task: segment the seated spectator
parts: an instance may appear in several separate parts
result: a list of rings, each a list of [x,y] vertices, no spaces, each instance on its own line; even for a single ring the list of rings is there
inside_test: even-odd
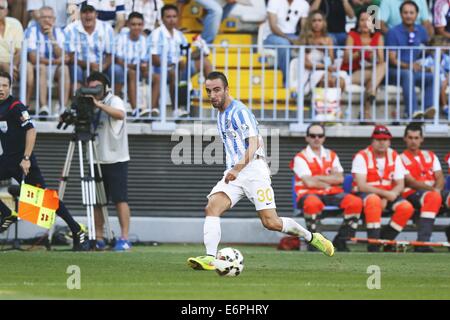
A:
[[[320,10],[315,10],[310,13],[298,40],[293,43],[308,46],[319,46],[322,48],[310,48],[306,49],[305,67],[306,73],[302,78],[303,82],[306,87],[305,92],[316,87],[340,87],[343,91],[345,88],[345,80],[347,75],[344,71],[340,71],[334,63],[333,39],[327,34],[327,23],[324,15]]]
[[[226,18],[233,8],[236,3],[236,0],[226,0],[226,4],[223,8],[216,0],[195,0],[196,3],[201,6],[206,10],[206,14],[203,20],[204,29],[201,34],[201,36],[208,44],[212,44],[219,31],[221,22]],[[180,13],[180,19],[179,24],[181,24],[181,14],[183,6],[189,3],[192,0],[177,0],[177,6]]]
[[[353,18],[355,14],[349,0],[312,0],[311,3],[311,11],[318,10],[322,11],[325,15],[328,27],[328,31],[330,35],[334,41],[334,45],[340,46],[344,46],[347,37],[346,28],[346,17]]]
[[[404,167],[401,158],[394,149],[390,148],[392,135],[386,126],[376,125],[372,133],[372,141],[370,146],[358,152],[354,157],[352,162],[353,186],[353,192],[363,199],[363,209],[367,231],[367,238],[394,240],[403,229],[414,212],[414,208],[410,202],[402,198],[401,195],[404,190],[404,178],[406,169]],[[381,219],[384,209],[393,213],[389,224],[385,226],[381,229]],[[368,252],[379,252],[379,246],[370,243],[367,247]]]
[[[441,50],[440,62],[440,104],[442,107],[442,112],[447,118],[449,109],[448,102],[448,95],[446,91],[449,84],[450,68],[450,56],[448,50]],[[426,72],[434,73],[435,63],[435,58],[436,50],[432,49],[426,50],[426,56],[418,61]],[[440,36],[434,36],[430,42],[429,46],[436,46],[445,47],[447,44],[445,40]]]
[[[266,29],[263,44],[269,47],[273,45],[278,46],[288,46],[292,45],[297,37],[296,32],[297,26],[299,22],[304,23],[308,14],[310,6],[306,0],[270,0],[267,8],[268,18],[265,29]],[[277,49],[277,65],[283,74],[283,82],[286,88],[288,86],[287,69],[289,67],[288,54],[289,48],[283,47]]]
[[[161,68],[163,45],[168,45],[168,76],[170,87],[170,92],[172,104],[175,109],[175,88],[179,85],[175,82],[176,78],[176,66],[178,63],[178,69],[181,74],[177,75],[179,80],[187,80],[187,68],[190,68],[190,75],[192,76],[199,72],[201,68],[204,75],[209,74],[212,70],[211,64],[205,56],[203,59],[203,65],[201,65],[201,50],[193,51],[191,55],[191,61],[186,61],[180,60],[180,46],[187,46],[187,41],[182,32],[176,29],[178,22],[178,8],[173,5],[165,5],[161,12],[163,24],[152,32],[151,37],[151,45],[152,63],[155,73],[161,74]],[[178,106],[178,112],[177,116],[186,116],[187,112],[184,107]]]
[[[161,0],[156,0],[152,1],[146,0],[125,0],[125,9],[127,20],[132,12],[138,12],[142,14],[144,18],[144,34],[148,35],[156,28],[161,25],[161,9],[164,5],[164,2]]]
[[[297,195],[297,208],[302,209],[307,229],[311,232],[316,232],[320,222],[325,206],[337,206],[342,209],[344,218],[341,226],[333,242],[334,245],[338,251],[349,251],[346,244],[347,239],[355,236],[359,218],[362,210],[363,204],[361,198],[351,194],[345,194],[342,185],[344,179],[342,166],[336,153],[330,149],[324,148],[325,136],[325,128],[319,124],[311,124],[307,129],[305,138],[308,146],[297,154],[290,162],[290,168],[294,171],[295,177],[295,191]],[[308,246],[309,251],[313,249],[313,246]]]
[[[53,8],[55,17],[56,19],[55,23],[55,27],[62,28],[66,27],[67,21],[67,0],[27,0],[27,11],[30,13],[31,21],[36,22],[39,20],[39,9],[45,6]]]
[[[403,139],[406,145],[406,149],[400,156],[406,170],[405,175],[405,189],[401,197],[406,199],[413,205],[416,210],[420,211],[420,217],[417,222],[418,232],[418,236],[417,241],[430,242],[435,218],[439,214],[443,200],[447,198],[448,192],[444,192],[445,181],[440,162],[436,155],[432,151],[426,150],[420,150],[424,140],[422,128],[419,124],[410,124],[406,127]],[[432,252],[434,251],[431,247],[425,246],[415,248],[415,252]]]
[[[112,27],[108,24],[97,19],[97,13],[95,8],[91,5],[83,4],[80,10],[80,20],[73,22],[65,28],[66,40],[66,52],[70,52],[70,70],[72,82],[77,89],[84,84],[86,77],[93,71],[97,71],[106,72],[115,84],[115,90],[116,94],[121,92],[124,77],[121,73],[124,71],[118,65],[114,64],[114,70],[112,64],[112,57],[114,34]]]
[[[450,40],[450,2],[447,0],[435,0],[433,7],[433,22],[437,36],[438,35],[444,36],[448,40]]]
[[[124,27],[126,22],[125,17],[125,9],[124,0],[116,0],[112,1],[104,0],[68,0],[70,4],[76,4],[80,9],[83,4],[88,4],[96,8],[98,15],[98,19],[111,25],[116,33],[119,33],[122,28]]]
[[[4,71],[13,75],[13,79],[17,81],[19,74],[20,52],[24,35],[23,28],[19,20],[11,17],[7,17],[8,13],[8,4],[7,0],[0,0],[0,71]]]
[[[389,81],[396,86],[398,81],[402,87],[405,106],[405,116],[409,117],[411,114],[413,119],[429,118],[433,118],[437,109],[433,105],[433,87],[434,77],[432,73],[428,72],[422,73],[422,67],[418,61],[422,55],[420,49],[393,49],[389,51],[389,62],[390,66],[389,75]],[[428,36],[424,27],[415,23],[418,13],[418,7],[415,2],[407,0],[400,7],[402,19],[402,23],[394,27],[387,32],[386,42],[387,46],[395,46],[393,47],[404,46],[416,47],[428,44]],[[415,84],[425,90],[425,100],[424,98],[425,113],[419,110],[417,99],[414,89]],[[397,77],[398,68],[401,76]],[[422,80],[424,80],[424,88],[422,88]],[[400,51],[400,57],[396,56]]]
[[[147,38],[143,32],[144,23],[144,19],[143,15],[137,12],[133,12],[128,16],[127,26],[129,30],[128,32],[122,32],[117,39],[116,63],[124,69],[123,74],[127,74],[127,88],[129,100],[133,111],[131,116],[143,116],[148,114],[150,110],[142,110],[137,108],[137,90],[138,86],[137,81],[138,68],[140,73],[139,81],[145,80],[148,76],[149,60]],[[152,85],[154,89],[152,93],[152,106],[156,107],[158,102],[157,100],[159,92],[159,75],[153,74]]]
[[[373,49],[368,49],[371,47],[384,47],[383,35],[379,32],[371,32],[369,25],[369,14],[363,8],[358,15],[356,27],[349,33],[346,43],[346,47],[357,46],[366,47],[363,52],[361,48],[346,49],[344,55],[344,59],[341,69],[351,73],[351,81],[355,84],[364,84],[364,119],[367,120],[371,119],[370,107],[376,98],[377,90],[385,75],[386,66],[384,57],[383,48]],[[363,59],[365,69],[362,70]],[[375,75],[374,72],[374,63],[375,65]]]
[[[383,34],[387,34],[390,29],[402,23],[401,7],[406,0],[382,0],[379,11],[380,12],[381,30]],[[429,37],[433,36],[434,30],[431,22],[431,18],[429,12],[428,6],[425,0],[414,0],[415,5],[417,6],[417,10],[418,14],[416,17],[415,24],[422,24],[428,34]]]
[[[69,55],[62,56],[62,49],[64,45],[65,38],[63,30],[55,25],[56,18],[53,7],[45,6],[38,10],[38,24],[33,24],[26,30],[25,34],[28,44],[28,55],[29,61],[32,67],[28,69],[27,80],[33,84],[34,74],[39,72],[39,115],[45,116],[53,113],[49,108],[48,99],[48,85],[53,83],[55,78],[58,83],[59,106],[53,110],[55,114],[59,114],[61,110],[58,110],[63,106],[67,106],[70,92],[70,86],[69,69],[66,64],[69,60]],[[61,68],[64,68],[64,79],[61,79]],[[64,96],[61,96],[61,87],[64,86]],[[31,87],[27,91],[32,92]]]

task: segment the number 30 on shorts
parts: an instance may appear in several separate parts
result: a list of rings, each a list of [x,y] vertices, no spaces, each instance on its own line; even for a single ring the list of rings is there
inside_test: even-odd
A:
[[[261,202],[269,201],[273,201],[272,189],[270,188],[266,188],[268,189],[257,189],[258,201]]]

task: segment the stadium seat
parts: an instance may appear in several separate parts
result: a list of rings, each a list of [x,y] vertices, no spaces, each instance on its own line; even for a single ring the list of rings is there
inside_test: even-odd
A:
[[[446,179],[445,190],[450,191],[450,174]]]
[[[239,65],[241,69],[257,68],[260,69],[265,63],[265,67],[268,68],[264,58],[258,54],[251,54],[247,52],[241,53],[240,54],[233,52],[234,53],[218,52],[210,56],[210,60],[215,67],[223,69],[227,67],[236,69]]]

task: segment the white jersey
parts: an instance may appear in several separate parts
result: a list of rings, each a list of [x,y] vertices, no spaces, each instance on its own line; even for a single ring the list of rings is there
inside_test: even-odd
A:
[[[231,104],[222,112],[218,112],[217,120],[218,130],[224,144],[226,156],[226,166],[228,170],[233,167],[243,158],[248,146],[248,138],[258,136],[258,148],[254,155],[256,156],[265,157],[263,141],[259,133],[257,120],[249,109],[241,102],[237,100],[232,100]]]

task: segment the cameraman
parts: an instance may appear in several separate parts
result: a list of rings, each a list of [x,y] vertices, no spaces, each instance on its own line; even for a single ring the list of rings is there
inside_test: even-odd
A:
[[[130,210],[128,205],[127,192],[128,168],[129,157],[126,121],[126,110],[123,100],[117,96],[113,95],[109,88],[110,85],[108,77],[104,74],[99,72],[92,72],[87,79],[87,86],[93,89],[99,85],[103,86],[103,91],[96,96],[91,96],[97,109],[94,115],[94,126],[98,135],[95,141],[98,153],[98,159],[95,159],[100,163],[106,195],[106,199],[111,198],[116,207],[121,228],[121,238],[117,239],[114,251],[123,251],[131,249],[131,245],[128,239],[128,234],[130,219]],[[96,236],[97,242],[97,249],[105,249],[105,244],[103,237],[103,230],[104,220],[99,206],[96,206],[95,211]]]
[[[36,158],[33,153],[36,137],[36,131],[28,113],[27,108],[21,102],[10,95],[11,85],[11,77],[9,73],[0,71],[0,142],[4,153],[0,156],[0,180],[13,178],[19,183],[24,179],[25,183],[40,187],[45,189],[45,182],[38,166]],[[89,247],[85,231],[73,218],[68,211],[62,201],[60,201],[58,210],[55,212],[68,224],[73,236],[73,251],[84,251],[89,249]],[[10,225],[17,221],[18,214],[10,210],[0,199],[0,234],[8,229]]]

